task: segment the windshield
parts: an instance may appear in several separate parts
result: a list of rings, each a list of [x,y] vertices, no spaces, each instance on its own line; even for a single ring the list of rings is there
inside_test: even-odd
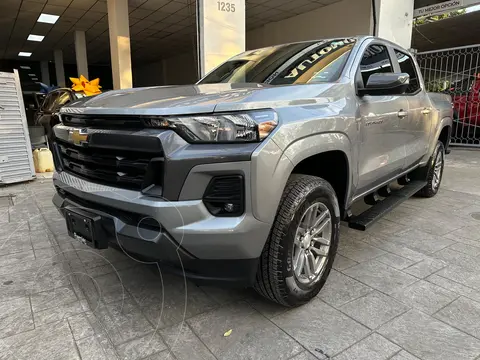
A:
[[[275,46],[244,52],[227,61],[215,69],[198,82],[198,84],[229,83],[264,83],[272,85],[281,85],[315,83],[332,82],[339,78],[356,40],[357,39],[334,39],[290,44]]]

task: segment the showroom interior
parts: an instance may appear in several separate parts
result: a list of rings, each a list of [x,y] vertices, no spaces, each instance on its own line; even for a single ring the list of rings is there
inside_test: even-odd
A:
[[[23,89],[35,90],[38,81],[51,85],[70,86],[69,77],[77,77],[82,73],[88,78],[100,78],[104,89],[191,83],[197,81],[202,72],[200,64],[213,48],[208,44],[222,39],[215,39],[222,31],[211,33],[203,30],[202,19],[211,19],[220,3],[213,0],[107,0],[1,0],[0,5],[2,31],[0,35],[0,68],[3,72],[19,68]],[[408,0],[400,2],[393,0],[235,0],[237,11],[228,15],[235,15],[234,27],[229,21],[216,25],[233,31],[237,47],[233,51],[256,48],[282,43],[336,36],[348,36],[362,34],[374,34],[398,42],[407,48],[411,48],[413,15],[411,9],[427,7],[442,2],[441,0]],[[219,59],[223,60],[235,54],[230,50]],[[128,79],[120,82],[120,72]],[[203,5],[205,10],[198,11]]]

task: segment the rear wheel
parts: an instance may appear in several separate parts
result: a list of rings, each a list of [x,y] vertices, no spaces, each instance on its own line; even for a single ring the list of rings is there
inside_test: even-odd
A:
[[[443,175],[445,155],[445,151],[443,143],[440,141],[438,141],[433,154],[431,158],[426,166],[427,174],[427,185],[416,194],[418,196],[429,198],[436,195],[440,187],[441,182]]]
[[[297,306],[307,302],[318,294],[325,282],[330,272],[338,245],[340,219],[338,202],[335,192],[329,183],[321,178],[305,175],[293,175],[289,180],[283,194],[270,236],[262,253],[254,287],[261,295],[273,301],[286,306]]]

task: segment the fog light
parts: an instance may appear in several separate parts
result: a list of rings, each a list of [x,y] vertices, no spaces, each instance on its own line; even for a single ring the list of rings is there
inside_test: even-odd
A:
[[[231,203],[226,203],[224,207],[225,211],[230,212],[228,213],[232,213],[235,209],[235,205]]]
[[[239,216],[244,213],[244,180],[242,175],[221,175],[212,178],[204,194],[203,199],[205,205],[211,214],[220,217],[224,216],[228,217]]]

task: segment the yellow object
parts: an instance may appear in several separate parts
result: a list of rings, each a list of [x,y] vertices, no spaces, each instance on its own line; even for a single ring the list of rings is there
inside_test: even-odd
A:
[[[52,172],[54,171],[54,167],[53,158],[51,151],[47,148],[42,148],[38,149],[35,149],[33,153],[33,157],[35,169],[35,171],[39,173],[48,172]]]
[[[86,96],[90,96],[100,94],[101,92],[99,82],[99,78],[94,79],[90,81],[89,81],[82,75],[80,75],[80,78],[74,78],[70,77],[70,81],[71,80],[73,84],[71,89],[77,92],[83,92]]]
[[[226,337],[230,336],[233,330],[231,329],[229,330],[228,331],[224,333],[224,337]]]

